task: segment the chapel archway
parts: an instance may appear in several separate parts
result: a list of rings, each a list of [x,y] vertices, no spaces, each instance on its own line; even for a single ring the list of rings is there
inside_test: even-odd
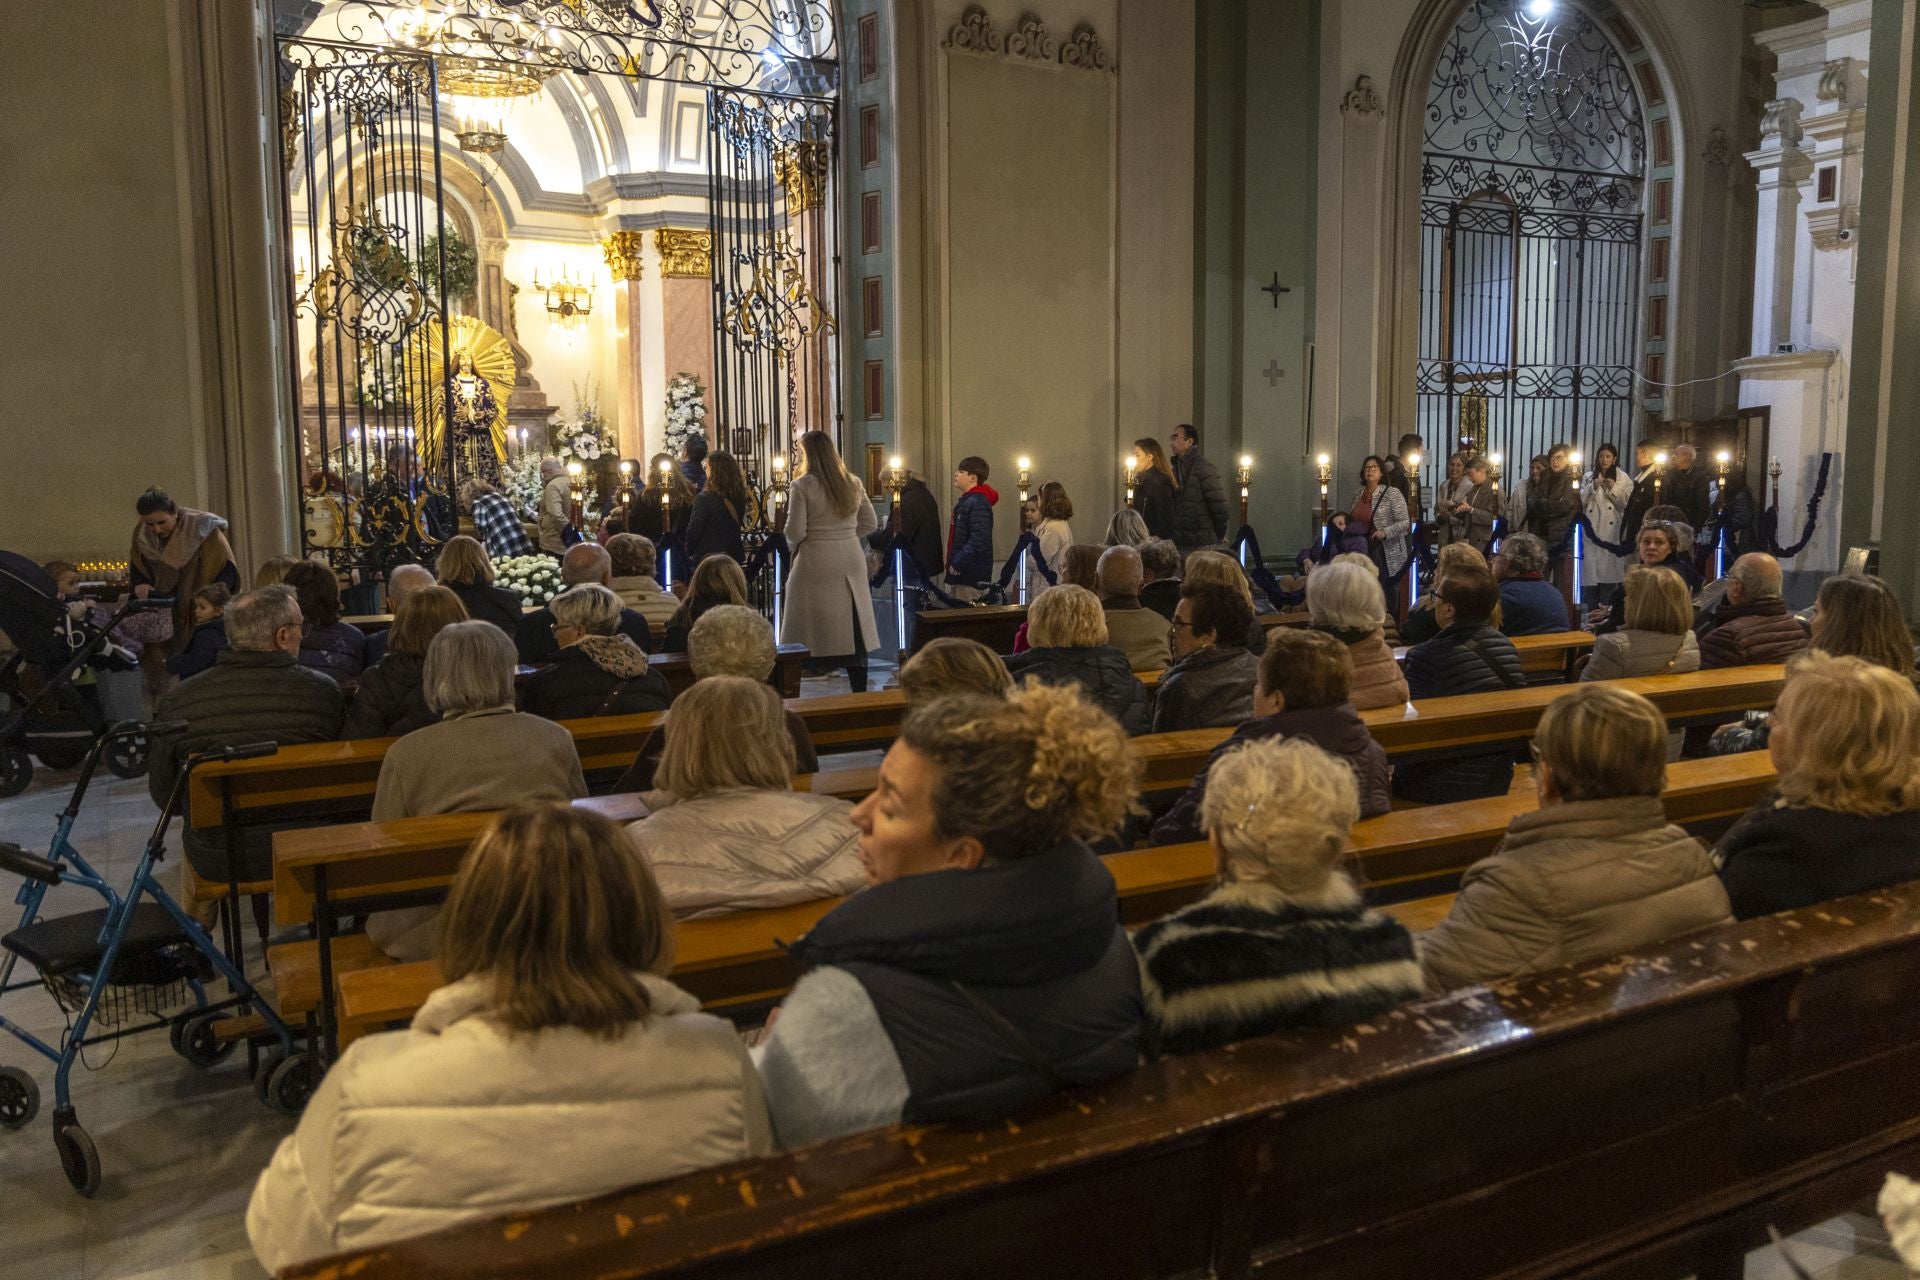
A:
[[[1649,328],[1649,311],[1665,316],[1666,254],[1649,264],[1649,228],[1672,220],[1671,127],[1661,82],[1630,22],[1610,6],[1593,11],[1562,0],[1470,0],[1448,30],[1426,81],[1419,142],[1417,326],[1412,374],[1416,428],[1436,451],[1467,437],[1523,475],[1526,459],[1566,440],[1589,457],[1602,441],[1624,445],[1635,436],[1649,375],[1657,383],[1663,333]]]

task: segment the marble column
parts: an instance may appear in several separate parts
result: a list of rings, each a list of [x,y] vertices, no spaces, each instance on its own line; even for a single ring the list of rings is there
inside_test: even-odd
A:
[[[1773,354],[1778,345],[1791,341],[1800,200],[1799,183],[1811,173],[1810,161],[1798,147],[1802,135],[1798,119],[1801,104],[1793,98],[1768,101],[1762,120],[1762,148],[1745,155],[1758,181],[1755,288],[1753,302],[1753,355]]]
[[[709,229],[661,228],[654,232],[660,259],[665,376],[670,379],[683,372],[698,377],[711,407],[714,372],[713,287],[711,277],[712,234]],[[708,419],[709,433],[714,424]]]
[[[615,418],[622,457],[645,457],[644,392],[641,333],[641,297],[643,232],[622,230],[610,233],[601,243],[611,278],[615,304],[616,379]]]
[[[230,536],[246,580],[252,565],[269,556],[297,551],[292,351],[287,332],[285,253],[278,215],[283,148],[270,68],[271,28],[265,0],[189,0],[174,9],[181,134],[188,168],[183,177],[185,203],[197,213],[190,225],[188,267],[197,287],[209,502],[231,521]]]

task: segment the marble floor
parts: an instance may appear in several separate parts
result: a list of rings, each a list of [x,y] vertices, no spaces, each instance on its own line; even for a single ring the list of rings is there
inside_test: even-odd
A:
[[[254,1100],[241,1053],[209,1071],[193,1068],[172,1052],[160,1034],[133,1037],[89,1054],[72,1078],[74,1106],[99,1150],[104,1176],[97,1197],[86,1201],[69,1190],[51,1143],[52,1065],[13,1039],[0,1034],[0,1065],[24,1067],[40,1082],[42,1112],[27,1129],[0,1133],[0,1280],[254,1280],[265,1275],[247,1248],[243,1216],[253,1180],[295,1122],[273,1115]],[[103,779],[88,796],[73,842],[111,882],[126,884],[155,816],[143,782]],[[1903,1280],[1877,1219],[1851,1213],[1793,1237],[1788,1244],[1799,1264],[1820,1280]],[[40,771],[28,792],[0,803],[0,839],[43,852],[75,777],[71,771]],[[0,1011],[45,1038],[58,1036],[66,1023],[49,996],[37,989],[10,994]],[[1793,1272],[1770,1250],[1749,1257],[1747,1280],[1793,1280]],[[98,905],[90,894],[60,885],[47,898],[51,915]],[[17,878],[0,871],[0,921],[11,922]],[[807,695],[845,692],[845,675],[806,681]]]

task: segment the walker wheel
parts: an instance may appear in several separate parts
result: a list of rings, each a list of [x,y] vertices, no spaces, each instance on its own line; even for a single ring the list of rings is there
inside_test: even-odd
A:
[[[210,1067],[220,1062],[232,1053],[237,1043],[233,1041],[221,1042],[215,1035],[214,1028],[222,1015],[217,1012],[204,1012],[189,1015],[179,1029],[177,1049],[186,1060],[200,1067]]]
[[[108,770],[120,779],[136,779],[146,775],[150,748],[148,734],[140,733],[117,738],[109,744],[104,757]]]
[[[0,1067],[0,1126],[10,1130],[18,1130],[31,1122],[39,1110],[40,1094],[36,1081],[22,1069],[11,1067]]]
[[[22,748],[15,745],[0,746],[0,798],[12,797],[24,791],[31,781],[34,769],[30,755]]]
[[[63,1171],[72,1187],[83,1197],[92,1198],[98,1190],[101,1178],[101,1169],[97,1151],[89,1135],[76,1122],[54,1127],[54,1141]]]
[[[314,1058],[309,1053],[297,1052],[286,1058],[276,1051],[263,1059],[254,1077],[254,1089],[257,1097],[265,1106],[282,1115],[296,1118],[302,1113],[318,1084],[319,1072]]]

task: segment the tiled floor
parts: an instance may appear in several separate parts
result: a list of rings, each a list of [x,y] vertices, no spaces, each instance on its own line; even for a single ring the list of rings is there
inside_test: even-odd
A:
[[[101,1189],[91,1202],[74,1195],[62,1176],[51,1142],[52,1067],[17,1041],[0,1034],[0,1065],[25,1066],[42,1086],[42,1112],[27,1129],[0,1133],[0,1280],[256,1280],[264,1275],[245,1243],[244,1211],[253,1181],[293,1122],[274,1115],[254,1101],[241,1054],[206,1072],[177,1058],[160,1035],[137,1037],[87,1056],[98,1071],[75,1067],[72,1101],[98,1148],[104,1171]],[[112,883],[126,884],[155,815],[143,783],[108,780],[90,793],[73,841]],[[1799,1263],[1820,1280],[1903,1280],[1877,1220],[1850,1214],[1794,1237],[1789,1245]],[[42,772],[26,795],[0,802],[0,838],[43,852],[73,780],[71,772]],[[57,1036],[65,1022],[50,998],[36,988],[6,997],[0,1012],[44,1036]],[[1792,1280],[1792,1272],[1770,1251],[1749,1258],[1747,1280]],[[48,896],[54,915],[97,905],[88,895],[63,885]],[[11,927],[16,878],[0,872],[0,926]],[[845,692],[845,675],[805,682],[808,695]]]

